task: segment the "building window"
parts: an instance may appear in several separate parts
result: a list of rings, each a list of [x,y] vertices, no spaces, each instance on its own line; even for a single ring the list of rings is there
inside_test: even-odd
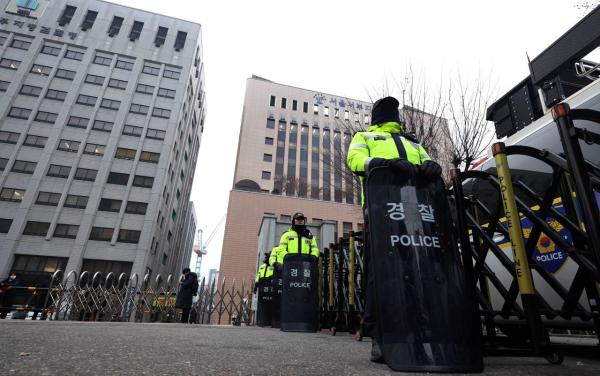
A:
[[[171,242],[170,241],[172,238],[172,232],[170,231],[168,231],[167,236],[167,241]]]
[[[37,163],[35,162],[19,160],[15,160],[15,161],[11,170],[13,172],[29,174],[33,174],[35,170]]]
[[[268,162],[272,162],[272,154],[265,154],[267,153],[263,154],[263,161]]]
[[[51,73],[52,69],[52,67],[40,65],[38,64],[34,64],[32,67],[30,72],[33,73],[39,74],[43,76],[47,76]]]
[[[165,42],[167,36],[168,30],[168,28],[159,26],[154,42],[155,46],[158,47],[162,46]]]
[[[175,50],[178,51],[179,51],[184,48],[187,36],[187,33],[182,31],[178,31],[174,45]]]
[[[67,59],[71,59],[75,60],[80,61],[83,59],[84,53],[79,51],[69,50],[67,50],[64,57]]]
[[[108,83],[108,87],[114,88],[122,90],[125,90],[127,86],[128,82],[127,81],[111,78]]]
[[[24,189],[3,188],[0,192],[0,200],[3,201],[17,202],[21,202],[23,197],[25,193]]]
[[[56,78],[60,78],[68,80],[73,80],[76,74],[76,72],[74,71],[63,69],[57,69],[55,76]]]
[[[175,222],[176,220],[177,214],[175,210],[173,208],[172,212],[172,216],[171,216],[173,221]]]
[[[61,224],[57,224],[57,225],[54,232],[54,237],[63,238],[68,238],[75,239],[77,235],[79,229],[79,225]]]
[[[44,148],[47,141],[47,137],[38,136],[34,135],[27,135],[27,136],[23,144],[24,146],[28,146],[40,148]]]
[[[82,31],[86,31],[90,29],[93,25],[97,17],[98,13],[97,11],[88,10],[83,21],[81,25],[81,29]]]
[[[364,117],[364,122],[365,124],[369,124],[370,122],[370,118],[369,114],[365,114]]]
[[[31,42],[18,39],[14,38],[10,45],[10,47],[12,47],[18,49],[24,50],[28,50],[31,45]]]
[[[270,180],[271,178],[271,172],[267,171],[262,171],[262,179],[265,180]]]
[[[134,63],[126,61],[121,60],[117,60],[116,65],[115,63],[115,68],[131,71],[133,70]]]
[[[92,227],[92,229],[90,235],[89,240],[110,241],[111,241],[114,229],[110,228],[96,227]]]
[[[77,8],[73,6],[67,5],[64,10],[58,21],[59,25],[60,26],[64,26],[70,23]]]
[[[108,31],[108,35],[111,37],[118,35],[119,32],[124,20],[122,17],[120,17],[114,16]]]
[[[66,97],[67,93],[68,92],[51,89],[50,89],[46,92],[45,98],[53,100],[62,101],[64,101]]]
[[[154,86],[146,85],[142,84],[138,84],[136,88],[136,92],[144,94],[152,95],[154,91]]]
[[[27,120],[30,115],[32,111],[31,109],[28,109],[16,107],[11,107],[11,108],[7,116],[10,117]]]
[[[70,116],[69,121],[68,119],[67,126],[86,129],[88,122],[89,124],[89,119],[75,116]]]
[[[0,58],[0,67],[9,69],[13,70],[17,70],[19,67],[21,62],[16,60],[6,58],[2,58],[1,60]]]
[[[53,124],[56,122],[58,115],[57,113],[53,113],[41,111],[38,111],[35,118],[35,121]]]
[[[142,71],[143,73],[151,75],[158,76],[159,72],[160,72],[160,68],[149,65],[144,65]]]
[[[320,145],[320,134],[318,126],[313,126],[312,131],[311,159],[311,198],[315,199],[319,199],[320,194],[319,189],[319,173]]]
[[[48,170],[47,175],[47,176],[63,178],[67,178],[69,175],[71,168],[70,166],[66,166],[58,165],[51,164]]]
[[[95,55],[93,62],[95,64],[106,66],[110,66],[112,59],[112,58],[99,55]]]
[[[272,95],[271,97],[270,95],[270,106],[273,107],[275,106],[276,102],[276,97]]]
[[[130,41],[134,41],[138,39],[139,39],[140,36],[143,28],[144,23],[140,21],[134,21],[132,28],[130,32],[129,37]]]
[[[340,113],[339,108],[334,108],[334,116],[337,120],[339,117]]]
[[[61,195],[60,193],[44,192],[39,192],[36,202],[36,204],[51,206],[57,206],[60,199]]]
[[[85,79],[85,82],[88,83],[96,85],[103,85],[105,78],[105,77],[100,76],[96,75],[88,74]]]
[[[95,181],[97,174],[98,170],[82,168],[77,168],[74,179],[78,180],[89,181]]]
[[[148,138],[160,140],[164,140],[166,133],[166,132],[162,130],[152,129],[149,128],[147,131],[146,136]]]
[[[359,114],[360,113],[356,112],[354,114],[354,121],[357,123],[359,123]]]
[[[106,132],[111,132],[114,123],[100,120],[95,120],[93,124],[92,129],[99,131]]]
[[[120,106],[120,101],[104,98],[101,102],[100,107],[112,110],[118,110]]]
[[[275,127],[275,119],[271,117],[270,116],[267,120],[266,128],[267,127],[269,129],[274,129]]]
[[[140,157],[140,161],[152,163],[159,163],[160,153],[156,153],[147,151],[142,151]]]
[[[329,108],[328,106],[324,106],[324,116],[329,117]]]
[[[4,35],[8,35],[3,33],[1,34],[0,35],[0,46],[3,46],[5,43],[7,39],[8,38]]]
[[[0,79],[0,92],[6,92],[10,84],[10,82],[6,81],[1,81]]]
[[[172,98],[170,99],[175,98],[176,91],[174,90],[163,88],[159,88],[158,93],[157,95],[161,97]]]
[[[7,165],[8,161],[8,159],[6,158],[0,158],[0,171],[4,171]]]
[[[268,145],[273,145],[274,141],[275,140],[271,137],[265,137],[265,144]]]
[[[348,121],[349,119],[349,112],[350,111],[346,110],[344,112],[344,120]]]
[[[107,181],[108,184],[125,185],[127,185],[129,178],[129,174],[113,172],[110,172]]]
[[[133,182],[133,186],[147,188],[152,188],[154,179],[153,177],[142,176],[140,175],[135,175],[134,178]]]
[[[127,135],[131,136],[140,137],[144,128],[136,126],[130,125],[124,125],[122,133],[123,135]]]
[[[105,149],[105,145],[94,144],[92,143],[87,143],[84,150],[84,154],[86,154],[100,156],[104,155]]]
[[[178,80],[180,77],[180,72],[176,71],[169,70],[165,69],[163,73],[163,77],[171,79]]]
[[[152,116],[155,117],[164,118],[168,119],[169,118],[171,114],[171,110],[159,108],[155,107],[154,109],[153,107]]]
[[[120,229],[117,241],[120,242],[137,244],[139,242],[140,234],[141,236],[141,231],[134,230]]]
[[[330,153],[331,143],[330,130],[323,128],[322,149],[322,158],[323,162],[322,167],[322,199],[325,201],[330,201],[331,199],[331,151]]]
[[[28,221],[23,232],[23,235],[44,236],[47,234],[50,224],[49,222],[44,222]]]
[[[57,150],[59,150],[69,152],[78,152],[79,147],[81,142],[77,141],[76,141],[61,139],[57,148]]]
[[[95,106],[97,99],[97,97],[80,94],[77,99],[76,103],[88,106]]]
[[[293,100],[292,103],[292,109],[293,111],[297,111],[298,104],[297,100]]]
[[[38,97],[41,94],[42,88],[40,87],[28,85],[23,84],[19,93],[23,95]]]
[[[351,232],[353,228],[352,223],[348,222],[343,222],[343,236],[347,236]]]
[[[134,159],[136,154],[136,150],[134,149],[121,148],[117,148],[115,155],[115,158],[121,159],[132,160]]]
[[[20,135],[19,133],[4,131],[0,131],[0,143],[16,144],[18,140]]]
[[[83,209],[85,209],[87,205],[88,200],[88,196],[71,195],[67,195],[64,205],[64,207]]]
[[[9,231],[13,220],[11,219],[0,218],[0,233],[8,233]]]
[[[147,208],[147,203],[142,202],[128,201],[126,207],[125,212],[131,214],[146,214]]]
[[[147,115],[149,110],[149,106],[142,105],[133,103],[130,105],[130,109],[129,112],[138,114]]]
[[[98,210],[101,211],[115,212],[119,212],[121,207],[122,201],[120,200],[116,200],[112,199],[102,198],[99,204]]]
[[[318,115],[319,113],[319,108],[318,104],[314,104],[313,107],[313,113],[314,115]]]
[[[286,109],[287,101],[287,99],[282,97],[281,100],[281,107],[282,109]]]

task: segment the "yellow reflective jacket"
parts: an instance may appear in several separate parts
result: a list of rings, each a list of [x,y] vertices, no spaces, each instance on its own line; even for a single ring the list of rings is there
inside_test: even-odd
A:
[[[347,162],[350,170],[357,174],[362,182],[369,168],[380,163],[383,160],[399,158],[399,154],[398,149],[392,136],[393,132],[399,134],[406,154],[406,159],[415,165],[419,165],[426,161],[431,159],[425,149],[419,144],[403,136],[403,130],[400,124],[396,122],[386,122],[379,124],[374,124],[365,132],[357,132],[354,136],[347,152]]]
[[[272,265],[276,262],[283,264],[284,258],[289,253],[294,253],[311,254],[318,258],[319,256],[319,251],[317,246],[316,237],[312,236],[310,239],[306,237],[300,237],[297,232],[291,229],[281,235],[279,246],[275,247],[271,254],[270,263]],[[299,247],[299,242],[302,245]]]
[[[259,268],[255,279],[255,282],[259,282],[260,279],[267,278],[271,277],[273,274],[273,268],[266,263],[262,263]]]

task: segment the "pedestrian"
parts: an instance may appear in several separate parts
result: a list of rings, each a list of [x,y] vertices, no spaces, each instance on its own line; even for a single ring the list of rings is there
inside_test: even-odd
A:
[[[18,284],[16,272],[12,271],[9,275],[9,277],[0,282],[0,319],[5,319],[8,314],[11,310],[12,304],[12,300],[10,299],[11,291],[12,287]]]
[[[190,268],[183,268],[182,275],[179,280],[180,288],[178,295],[177,293],[175,308],[182,310],[181,323],[188,323],[190,311],[192,306],[193,298],[197,293],[198,289],[198,279],[196,273],[191,272]]]
[[[391,167],[399,174],[414,176],[418,174],[430,179],[441,175],[443,169],[436,162],[432,161],[425,149],[419,143],[413,134],[407,134],[404,129],[405,123],[401,117],[398,108],[399,104],[398,100],[392,97],[386,97],[376,101],[373,105],[371,116],[371,125],[366,132],[357,132],[354,136],[348,150],[347,159],[348,165],[352,172],[358,176],[361,181],[363,189],[362,198],[364,221],[364,228],[368,230],[368,222],[365,199],[366,176],[373,168],[381,166]],[[365,238],[366,297],[365,311],[363,317],[365,335],[372,337],[371,361],[380,363],[385,362],[380,348],[376,326],[375,307],[375,287],[374,271],[369,260],[373,251],[368,245],[370,236],[375,236],[365,231]]]

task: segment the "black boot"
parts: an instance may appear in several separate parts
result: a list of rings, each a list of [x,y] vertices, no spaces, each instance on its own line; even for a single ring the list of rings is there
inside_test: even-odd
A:
[[[374,338],[372,341],[372,346],[370,360],[371,362],[380,363],[385,363],[384,357],[380,347],[378,343]]]

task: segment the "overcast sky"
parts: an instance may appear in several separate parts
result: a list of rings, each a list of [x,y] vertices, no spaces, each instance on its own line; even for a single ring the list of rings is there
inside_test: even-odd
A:
[[[368,94],[390,77],[402,77],[407,64],[426,75],[429,81],[435,81],[459,71],[467,80],[476,77],[479,72],[492,77],[500,95],[529,75],[526,54],[533,58],[578,21],[584,13],[575,8],[576,0],[472,0],[420,0],[416,1],[384,0],[296,0],[110,0],[117,3],[202,24],[207,97],[207,115],[191,197],[194,202],[199,224],[207,236],[225,213],[232,183],[246,79],[253,74],[281,83],[357,99],[368,100]],[[204,261],[203,271],[219,267],[224,225],[207,248],[209,253]],[[256,234],[248,234],[248,247],[256,247]]]

